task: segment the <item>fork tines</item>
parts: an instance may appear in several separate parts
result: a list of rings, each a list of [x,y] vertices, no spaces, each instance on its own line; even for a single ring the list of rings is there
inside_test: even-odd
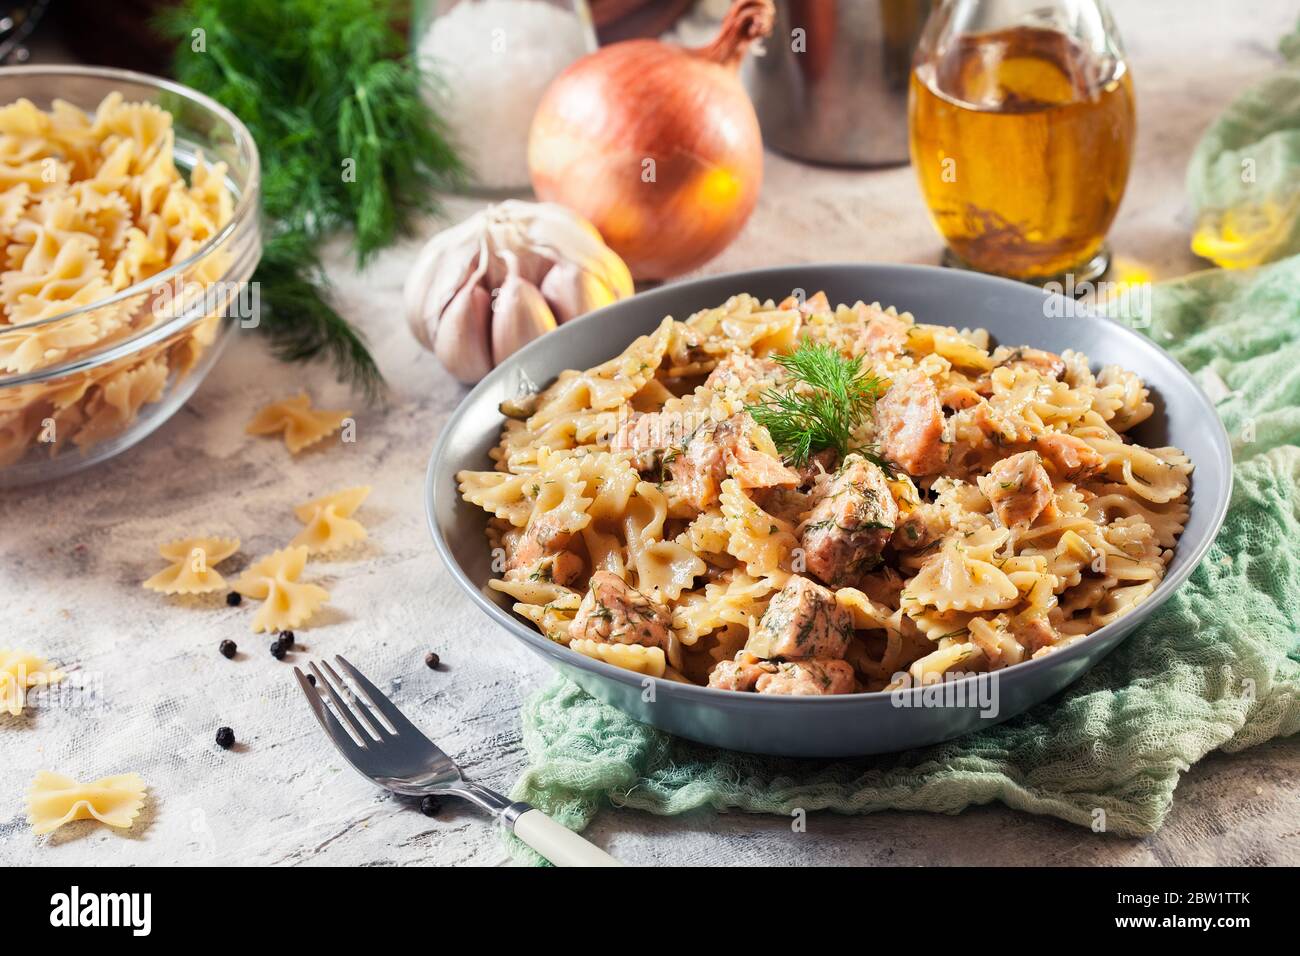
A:
[[[336,656],[335,661],[351,681],[346,683],[327,661],[309,661],[307,665],[316,678],[316,685],[312,684],[298,667],[293,668],[300,686],[325,730],[338,740],[339,734],[346,734],[358,747],[367,748],[409,732],[418,732],[395,705],[370,681],[342,656]]]

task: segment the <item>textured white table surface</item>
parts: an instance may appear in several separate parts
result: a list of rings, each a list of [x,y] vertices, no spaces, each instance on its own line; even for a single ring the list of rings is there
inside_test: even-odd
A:
[[[290,659],[342,652],[383,685],[401,681],[396,700],[478,780],[505,791],[524,766],[517,712],[521,698],[550,679],[546,666],[484,621],[454,586],[431,548],[423,512],[423,472],[436,435],[463,392],[410,337],[399,311],[401,285],[416,242],[386,253],[364,274],[352,270],[340,244],[330,255],[340,308],[366,330],[393,389],[388,410],[365,409],[322,368],[278,365],[254,334],[241,334],[190,403],[147,441],[106,465],[52,485],[0,493],[0,644],[30,648],[72,668],[72,681],[98,690],[91,701],[30,709],[19,719],[0,716],[0,864],[497,864],[506,859],[496,832],[475,812],[454,805],[432,820],[362,781],[329,748],[294,685],[289,665],[269,656],[267,638],[249,633],[250,607],[228,609],[221,600],[164,599],[139,587],[160,565],[155,546],[171,537],[207,531],[240,535],[242,562],[282,546],[298,529],[290,508],[314,495],[363,482],[375,487],[361,514],[372,535],[362,553],[308,567],[331,590],[331,601]],[[666,820],[627,810],[604,811],[589,835],[634,863],[1102,863],[1163,864],[1300,862],[1300,746],[1293,740],[1208,759],[1186,774],[1165,829],[1147,840],[1122,839],[991,805],[951,817],[901,812],[854,818],[815,814],[801,835],[785,819],[704,813]],[[1276,65],[1276,39],[1295,22],[1293,2],[1120,2],[1113,6],[1130,55],[1139,99],[1139,138],[1134,172],[1112,237],[1117,253],[1167,278],[1201,266],[1188,252],[1183,174],[1194,140],[1235,93]],[[743,234],[706,272],[806,261],[859,260],[934,262],[939,252],[910,169],[858,172],[813,169],[769,154],[761,203]],[[80,822],[38,839],[24,822],[23,791],[40,768],[81,778],[138,770],[151,788],[142,817],[129,832]],[[248,438],[242,430],[255,407],[305,388],[325,407],[355,409],[357,441],[290,457],[279,441]],[[212,740],[217,726],[233,726],[240,745],[225,753]],[[220,657],[216,645],[229,637],[241,646],[234,662]],[[422,662],[430,648],[442,654],[446,670],[431,673]]]

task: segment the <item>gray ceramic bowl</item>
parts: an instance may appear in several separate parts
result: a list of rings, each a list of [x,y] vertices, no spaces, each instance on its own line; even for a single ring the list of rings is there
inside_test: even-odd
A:
[[[1015,715],[1073,683],[1135,629],[1181,585],[1204,555],[1223,521],[1231,488],[1231,457],[1228,439],[1212,404],[1179,364],[1147,338],[1111,320],[1088,315],[1065,318],[1045,318],[1046,293],[1025,285],[968,272],[919,266],[837,264],[772,268],[688,281],[640,294],[561,327],[510,358],[471,391],[445,426],[429,465],[426,488],[428,521],[438,552],[469,597],[497,624],[591,694],[642,721],[686,738],[734,750],[792,756],[825,757],[892,752],[945,740]],[[488,451],[497,442],[502,422],[499,403],[518,394],[521,382],[549,383],[564,369],[590,367],[619,353],[632,339],[653,329],[666,314],[680,319],[742,291],[779,300],[795,290],[824,290],[832,303],[876,300],[912,312],[920,322],[988,329],[996,342],[1062,351],[1070,347],[1087,353],[1096,368],[1113,362],[1138,373],[1151,391],[1157,414],[1133,432],[1134,439],[1150,447],[1175,444],[1193,460],[1190,518],[1163,583],[1149,599],[1128,615],[1059,652],[997,673],[997,712],[986,716],[969,693],[972,706],[921,706],[920,690],[810,698],[761,696],[655,680],[584,657],[547,639],[510,611],[510,599],[486,587],[492,576],[483,511],[459,499],[454,475],[460,470],[491,468]]]

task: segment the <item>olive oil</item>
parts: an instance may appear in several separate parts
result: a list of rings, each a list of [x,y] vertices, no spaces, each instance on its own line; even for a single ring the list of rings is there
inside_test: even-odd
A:
[[[1078,279],[1094,278],[1106,268],[1104,241],[1127,183],[1135,129],[1133,82],[1122,59],[1097,57],[1064,34],[1048,29],[1019,27],[955,37],[945,51],[918,62],[911,75],[909,105],[911,154],[931,216],[958,265],[1030,281],[1042,281],[1071,273]]]

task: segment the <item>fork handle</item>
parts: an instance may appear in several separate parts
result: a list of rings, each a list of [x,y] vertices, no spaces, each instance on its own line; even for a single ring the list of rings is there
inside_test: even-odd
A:
[[[541,811],[524,802],[519,802],[511,805],[502,816],[503,822],[512,828],[515,835],[557,867],[623,866],[622,863],[571,830],[547,816]]]

